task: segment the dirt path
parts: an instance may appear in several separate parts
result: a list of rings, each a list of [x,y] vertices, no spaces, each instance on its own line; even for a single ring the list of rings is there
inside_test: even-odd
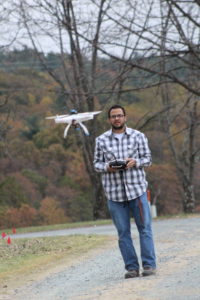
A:
[[[117,244],[117,239],[111,236],[111,242],[105,248],[103,244],[101,249],[95,250],[81,259],[74,261],[69,265],[63,265],[56,269],[52,268],[48,274],[42,274],[39,279],[25,284],[21,287],[13,290],[9,290],[7,295],[0,296],[0,299],[29,300],[106,300],[114,299],[117,300],[178,300],[200,300],[200,218],[177,219],[173,219],[160,221],[155,221],[153,225],[158,265],[158,272],[156,276],[124,280],[124,268]],[[133,235],[135,242],[136,248],[139,254],[138,236],[135,227],[133,227]]]

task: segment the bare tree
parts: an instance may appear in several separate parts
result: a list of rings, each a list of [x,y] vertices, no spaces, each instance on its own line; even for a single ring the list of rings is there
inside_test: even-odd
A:
[[[15,42],[17,35],[17,29],[14,34],[10,33],[10,29],[8,25],[9,21],[10,14],[12,13],[13,9],[13,8],[8,5],[4,3],[0,3],[0,36],[1,34],[0,50],[1,52],[5,51]],[[4,111],[1,117],[0,124],[0,140],[1,142],[5,142],[6,136],[8,129],[8,121],[10,117],[10,112],[11,114],[10,108],[8,108],[8,101],[11,95],[11,92],[7,93],[4,92],[6,91],[1,91],[0,98],[0,109],[1,111],[5,110]]]
[[[178,175],[182,186],[183,196],[183,210],[187,213],[194,212],[196,200],[195,201],[194,184],[194,180],[195,162],[197,155],[200,150],[200,146],[197,133],[200,125],[199,119],[198,104],[199,104],[197,96],[185,91],[185,94],[181,96],[182,100],[181,105],[177,106],[175,110],[169,110],[165,116],[164,129],[167,135],[171,152],[172,152]],[[169,23],[169,19],[163,17],[163,12],[166,11],[166,7],[161,4],[162,29],[161,57],[163,58],[160,64],[161,73],[165,74],[167,70],[166,57],[166,45]],[[161,95],[163,106],[169,107],[173,101],[173,94],[170,92],[169,85],[162,81],[164,81],[164,75],[161,78]],[[194,63],[192,61],[193,54],[190,58],[190,65],[187,72],[187,78],[184,83],[192,86],[198,90],[198,85],[197,88],[193,81],[196,76],[196,68]],[[178,123],[181,128],[176,129],[174,133],[175,122]],[[177,17],[173,14],[173,18],[177,21]],[[188,57],[186,62],[184,58],[184,63],[188,64]],[[170,16],[171,7],[168,12]]]
[[[113,11],[107,13],[108,18],[116,27],[116,31],[122,33],[122,39],[116,45],[121,49],[126,48],[127,51],[131,52],[131,43],[127,43],[124,37],[132,36],[130,40],[134,45],[133,48],[140,55],[134,59],[128,56],[118,55],[106,48],[102,49],[103,53],[108,55],[114,60],[119,61],[120,65],[135,69],[143,71],[143,77],[141,81],[141,88],[150,85],[159,85],[163,103],[163,108],[177,107],[166,111],[164,120],[165,126],[164,126],[182,187],[183,191],[183,208],[185,212],[193,212],[195,207],[194,184],[194,175],[195,163],[199,150],[199,139],[197,133],[199,129],[199,106],[200,85],[199,79],[200,75],[200,13],[200,5],[199,1],[175,1],[171,0],[161,1],[151,1],[126,1],[124,10],[118,10],[114,4],[112,7]],[[185,90],[185,95],[182,95],[182,104],[175,104],[171,98],[173,95],[170,91],[172,84],[182,86]],[[173,135],[175,122],[182,117],[183,128],[178,129],[175,135]],[[126,92],[121,85],[120,92]],[[134,10],[134,18],[130,15]],[[177,144],[176,140],[182,140]],[[112,40],[115,45],[114,36]]]
[[[194,97],[187,97],[187,95],[182,95],[182,102],[177,105],[175,110],[170,110],[164,115],[163,124],[163,129],[167,136],[173,159],[182,188],[183,194],[183,209],[185,213],[190,213],[194,212],[196,202],[194,190],[194,175],[196,162],[200,151],[200,143],[198,135],[200,123],[199,119],[199,101]],[[163,104],[169,106],[173,101],[173,93],[171,93],[168,87],[164,85],[160,86]],[[178,129],[176,124],[179,124]],[[184,97],[186,101],[183,101]]]
[[[114,29],[108,41],[106,46],[99,48],[101,52],[115,60],[127,65],[131,68],[143,71],[143,80],[145,75],[152,79],[151,83],[159,85],[161,75],[165,80],[165,82],[176,83],[180,85],[193,94],[200,96],[199,84],[192,85],[186,80],[187,72],[191,67],[193,70],[193,80],[197,81],[199,77],[200,63],[200,43],[199,38],[200,34],[200,6],[198,1],[178,1],[168,0],[164,1],[154,0],[144,0],[142,1],[127,1],[123,4],[115,1],[112,1],[110,10],[106,14]],[[163,43],[163,31],[162,24],[167,23],[165,35],[165,52],[163,57],[162,53]],[[126,53],[130,53],[134,48],[134,52],[138,54],[137,57],[125,56],[122,55],[124,48],[126,48]],[[160,63],[164,59],[167,67],[165,70],[161,70]],[[117,53],[111,50],[111,46],[118,49]],[[131,37],[127,44],[127,35]],[[117,7],[122,5],[120,11]],[[144,81],[141,82],[144,88]],[[119,39],[120,33],[122,37]],[[92,0],[96,3],[98,1]]]
[[[183,106],[188,113],[187,126],[187,142],[194,146],[187,150],[187,161],[190,160],[190,167],[174,154],[177,168],[183,183],[184,174],[190,169],[190,184],[192,183],[194,162],[198,150],[194,133],[198,128],[198,97],[200,93],[199,79],[200,71],[200,50],[199,46],[200,28],[200,8],[199,1],[149,0],[136,1],[100,0],[77,1],[67,0],[20,0],[15,1],[16,7],[15,11],[21,18],[29,38],[45,68],[58,84],[62,93],[66,96],[66,106],[75,108],[81,111],[95,109],[96,96],[104,94],[108,98],[116,92],[118,101],[124,93],[135,90],[147,88],[151,86],[162,86],[161,92],[164,106],[162,112],[174,105],[170,102],[169,91],[169,83],[183,87],[190,94],[183,98]],[[101,208],[104,204],[101,184],[98,177],[94,172],[92,166],[94,139],[96,132],[96,120],[90,128],[92,134],[88,141],[81,136],[85,163],[92,183],[95,189],[94,218],[100,217]],[[40,42],[47,38],[49,43],[54,42],[60,54],[61,68],[57,70],[49,69],[45,59],[45,55]],[[110,78],[102,70],[98,59],[99,55],[106,57],[118,67],[114,77]],[[179,149],[173,142],[170,129],[173,125],[174,115],[171,109],[167,121],[168,135],[172,151],[178,153]],[[192,211],[194,206],[194,200],[187,198],[184,205],[186,211]],[[99,87],[99,78],[104,79],[105,75],[107,79],[104,86]],[[131,87],[126,84],[132,82]],[[184,188],[185,194],[189,193]]]
[[[26,29],[27,37],[31,42],[41,62],[46,70],[58,84],[60,93],[66,97],[66,108],[74,108],[81,112],[84,111],[93,111],[97,106],[97,97],[104,95],[104,98],[107,102],[114,94],[118,102],[120,100],[124,87],[130,79],[130,75],[135,68],[129,63],[136,55],[134,47],[127,47],[132,41],[132,32],[123,37],[126,46],[122,49],[122,61],[121,65],[117,60],[115,67],[110,63],[114,70],[112,73],[107,74],[108,67],[102,68],[98,53],[106,47],[116,47],[117,43],[121,37],[121,33],[115,30],[115,24],[108,19],[109,11],[112,16],[112,5],[118,3],[114,0],[89,1],[82,3],[81,1],[61,0],[33,0],[30,2],[27,0],[18,0],[16,3],[16,8],[15,12],[18,16]],[[81,135],[77,137],[81,140],[82,150],[85,163],[94,191],[94,218],[104,217],[105,209],[105,202],[104,195],[99,177],[94,171],[92,162],[93,158],[94,141],[97,131],[97,123],[95,119],[90,126],[91,137],[86,138]],[[49,43],[54,42],[59,53],[61,67],[56,70],[49,69],[45,56],[45,51],[42,47],[44,38],[48,38]],[[131,18],[131,27],[134,21],[135,16],[133,11]],[[116,44],[112,44],[112,37],[114,37]],[[135,44],[136,47],[139,43],[140,37]],[[125,8],[122,18],[127,13]],[[124,63],[128,55],[128,63]],[[22,36],[26,37],[24,31]],[[100,84],[100,80],[104,85]]]
[[[106,26],[107,18],[106,13],[110,8],[112,0],[106,1],[104,0],[98,1],[98,9],[93,4],[91,7],[92,1],[85,2],[66,0],[34,0],[30,2],[25,0],[16,1],[16,8],[15,12],[20,18],[21,23],[26,28],[27,36],[31,42],[41,62],[46,70],[52,77],[59,86],[59,92],[66,97],[66,108],[75,108],[80,112],[96,110],[98,103],[98,95],[104,95],[105,100],[108,100],[116,90],[120,92],[123,80],[125,80],[130,68],[123,65],[118,71],[114,72],[112,76],[106,73],[108,68],[102,69],[99,57],[99,45],[104,45],[104,39],[109,28]],[[91,133],[90,137],[77,136],[81,141],[83,157],[94,191],[93,204],[94,210],[93,214],[95,219],[105,217],[105,200],[99,175],[93,170],[93,160],[94,140],[97,133],[97,120],[94,120],[89,129]],[[49,68],[45,56],[45,52],[42,48],[41,41],[41,37],[48,38],[49,43],[54,42],[59,53],[60,62],[61,68],[53,70]],[[104,84],[99,85],[100,79]]]
[[[10,112],[7,112],[3,115],[5,116],[1,118],[0,125],[0,141],[4,141],[4,139],[5,139],[8,128],[8,121],[10,114]],[[9,97],[9,95],[5,95],[7,96],[0,96],[0,109],[6,108],[4,107],[7,105]]]
[[[0,3],[0,31],[1,37],[0,46],[0,50],[7,49],[11,46],[13,45],[17,38],[19,30],[19,28],[15,28],[15,30],[13,30],[13,25],[11,19],[11,18],[13,11],[13,6],[8,2],[6,3]]]

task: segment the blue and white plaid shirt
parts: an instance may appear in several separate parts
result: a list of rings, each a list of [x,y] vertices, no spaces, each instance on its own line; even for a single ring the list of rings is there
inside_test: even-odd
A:
[[[148,141],[145,135],[139,131],[126,127],[124,135],[120,140],[113,134],[112,129],[104,133],[98,137],[96,139],[95,151],[94,156],[94,166],[96,171],[101,172],[102,178],[102,182],[107,199],[109,200],[121,202],[134,199],[146,192],[147,188],[146,173],[145,175],[144,167],[151,165],[151,152],[148,146]],[[113,154],[117,159],[121,159],[132,158],[136,160],[136,166],[122,171],[122,175],[119,171],[112,173],[107,171],[109,161],[113,160]]]

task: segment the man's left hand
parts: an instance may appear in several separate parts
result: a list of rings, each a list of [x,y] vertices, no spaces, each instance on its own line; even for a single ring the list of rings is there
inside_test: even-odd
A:
[[[126,169],[133,167],[137,166],[136,165],[136,160],[135,160],[132,158],[127,158],[126,160],[127,162]]]

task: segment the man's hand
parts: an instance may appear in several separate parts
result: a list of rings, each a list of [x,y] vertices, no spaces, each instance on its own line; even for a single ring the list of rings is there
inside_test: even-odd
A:
[[[128,158],[126,159],[127,163],[125,170],[126,169],[131,168],[136,166],[136,160],[135,160],[132,158]],[[113,172],[117,172],[121,170],[122,169],[113,168],[108,165],[107,170],[107,171],[112,173]]]
[[[110,173],[119,171],[119,169],[117,169],[113,168],[108,165],[107,169],[108,173],[109,171]]]
[[[132,158],[127,158],[126,160],[127,162],[126,169],[133,167],[137,166],[136,165],[136,160],[135,160]]]

